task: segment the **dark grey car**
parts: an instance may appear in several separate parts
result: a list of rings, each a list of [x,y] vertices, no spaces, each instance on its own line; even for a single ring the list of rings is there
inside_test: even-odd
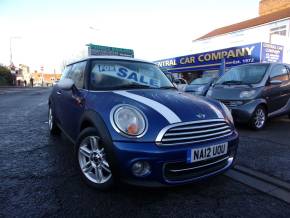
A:
[[[221,101],[222,102],[231,109],[235,121],[244,123],[248,123],[255,129],[262,129],[265,125],[267,119],[273,117],[288,114],[290,117],[290,66],[285,64],[275,63],[261,63],[259,64],[249,64],[237,66],[232,68],[217,80],[207,93],[208,96]]]
[[[213,77],[202,77],[200,78],[194,79],[192,82],[185,87],[185,92],[187,92],[194,95],[198,95],[205,96],[210,87],[215,80],[215,78]]]

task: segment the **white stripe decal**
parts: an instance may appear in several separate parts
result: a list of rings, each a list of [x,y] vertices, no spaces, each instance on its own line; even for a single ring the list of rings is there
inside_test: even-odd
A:
[[[212,104],[205,101],[202,102],[206,104],[216,113],[216,114],[218,117],[219,118],[224,119],[224,117],[221,111],[219,110],[213,105]]]
[[[161,104],[160,103],[145,97],[124,91],[114,91],[114,93],[130,98],[146,105],[150,107],[156,111],[160,114],[165,118],[167,119],[170,124],[181,122],[180,118],[171,110],[167,107]]]

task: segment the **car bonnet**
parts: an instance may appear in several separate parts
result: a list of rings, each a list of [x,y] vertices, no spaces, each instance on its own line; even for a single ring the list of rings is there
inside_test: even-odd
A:
[[[102,116],[102,118],[105,122],[109,130],[114,141],[122,141],[126,139],[116,132],[111,125],[110,114],[113,108],[119,105],[130,105],[139,109],[144,113],[148,121],[149,128],[146,134],[141,138],[135,141],[150,142],[156,139],[159,132],[165,127],[175,123],[186,122],[210,119],[222,119],[224,117],[219,107],[219,103],[215,101],[193,96],[185,93],[174,90],[155,90],[141,89],[139,90],[123,90],[99,92],[91,92],[87,97],[86,109],[95,111]]]
[[[196,121],[202,119],[214,119],[223,118],[222,114],[218,107],[210,102],[203,98],[196,97],[186,93],[173,90],[135,90],[133,91],[114,91],[115,94],[142,104],[154,110],[158,113],[171,124],[181,122]]]
[[[241,100],[240,95],[242,91],[248,91],[255,90],[255,88],[252,88],[246,85],[226,85],[218,86],[218,85],[212,88],[211,89],[211,97],[215,99],[222,100]]]

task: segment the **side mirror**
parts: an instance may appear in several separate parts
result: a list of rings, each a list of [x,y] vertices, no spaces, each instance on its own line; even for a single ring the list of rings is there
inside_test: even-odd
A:
[[[71,79],[66,78],[61,80],[57,83],[57,85],[58,87],[63,90],[68,90],[72,89],[73,85],[74,85],[74,81]]]
[[[282,84],[282,81],[280,80],[271,80],[270,83],[272,85],[278,85]]]

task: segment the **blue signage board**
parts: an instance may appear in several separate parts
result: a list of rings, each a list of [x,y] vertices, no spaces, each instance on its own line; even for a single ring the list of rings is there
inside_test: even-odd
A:
[[[266,43],[262,43],[262,52],[261,62],[282,62],[283,56],[283,46],[277,45]]]
[[[159,67],[164,68],[173,73],[182,72],[196,71],[203,70],[218,70],[224,60],[225,67],[230,67],[241,64],[263,62],[273,60],[282,61],[283,50],[282,46],[273,45],[265,43],[255,43],[246,45],[234,47],[201,53],[183,56],[160,60],[153,62],[159,66]]]

